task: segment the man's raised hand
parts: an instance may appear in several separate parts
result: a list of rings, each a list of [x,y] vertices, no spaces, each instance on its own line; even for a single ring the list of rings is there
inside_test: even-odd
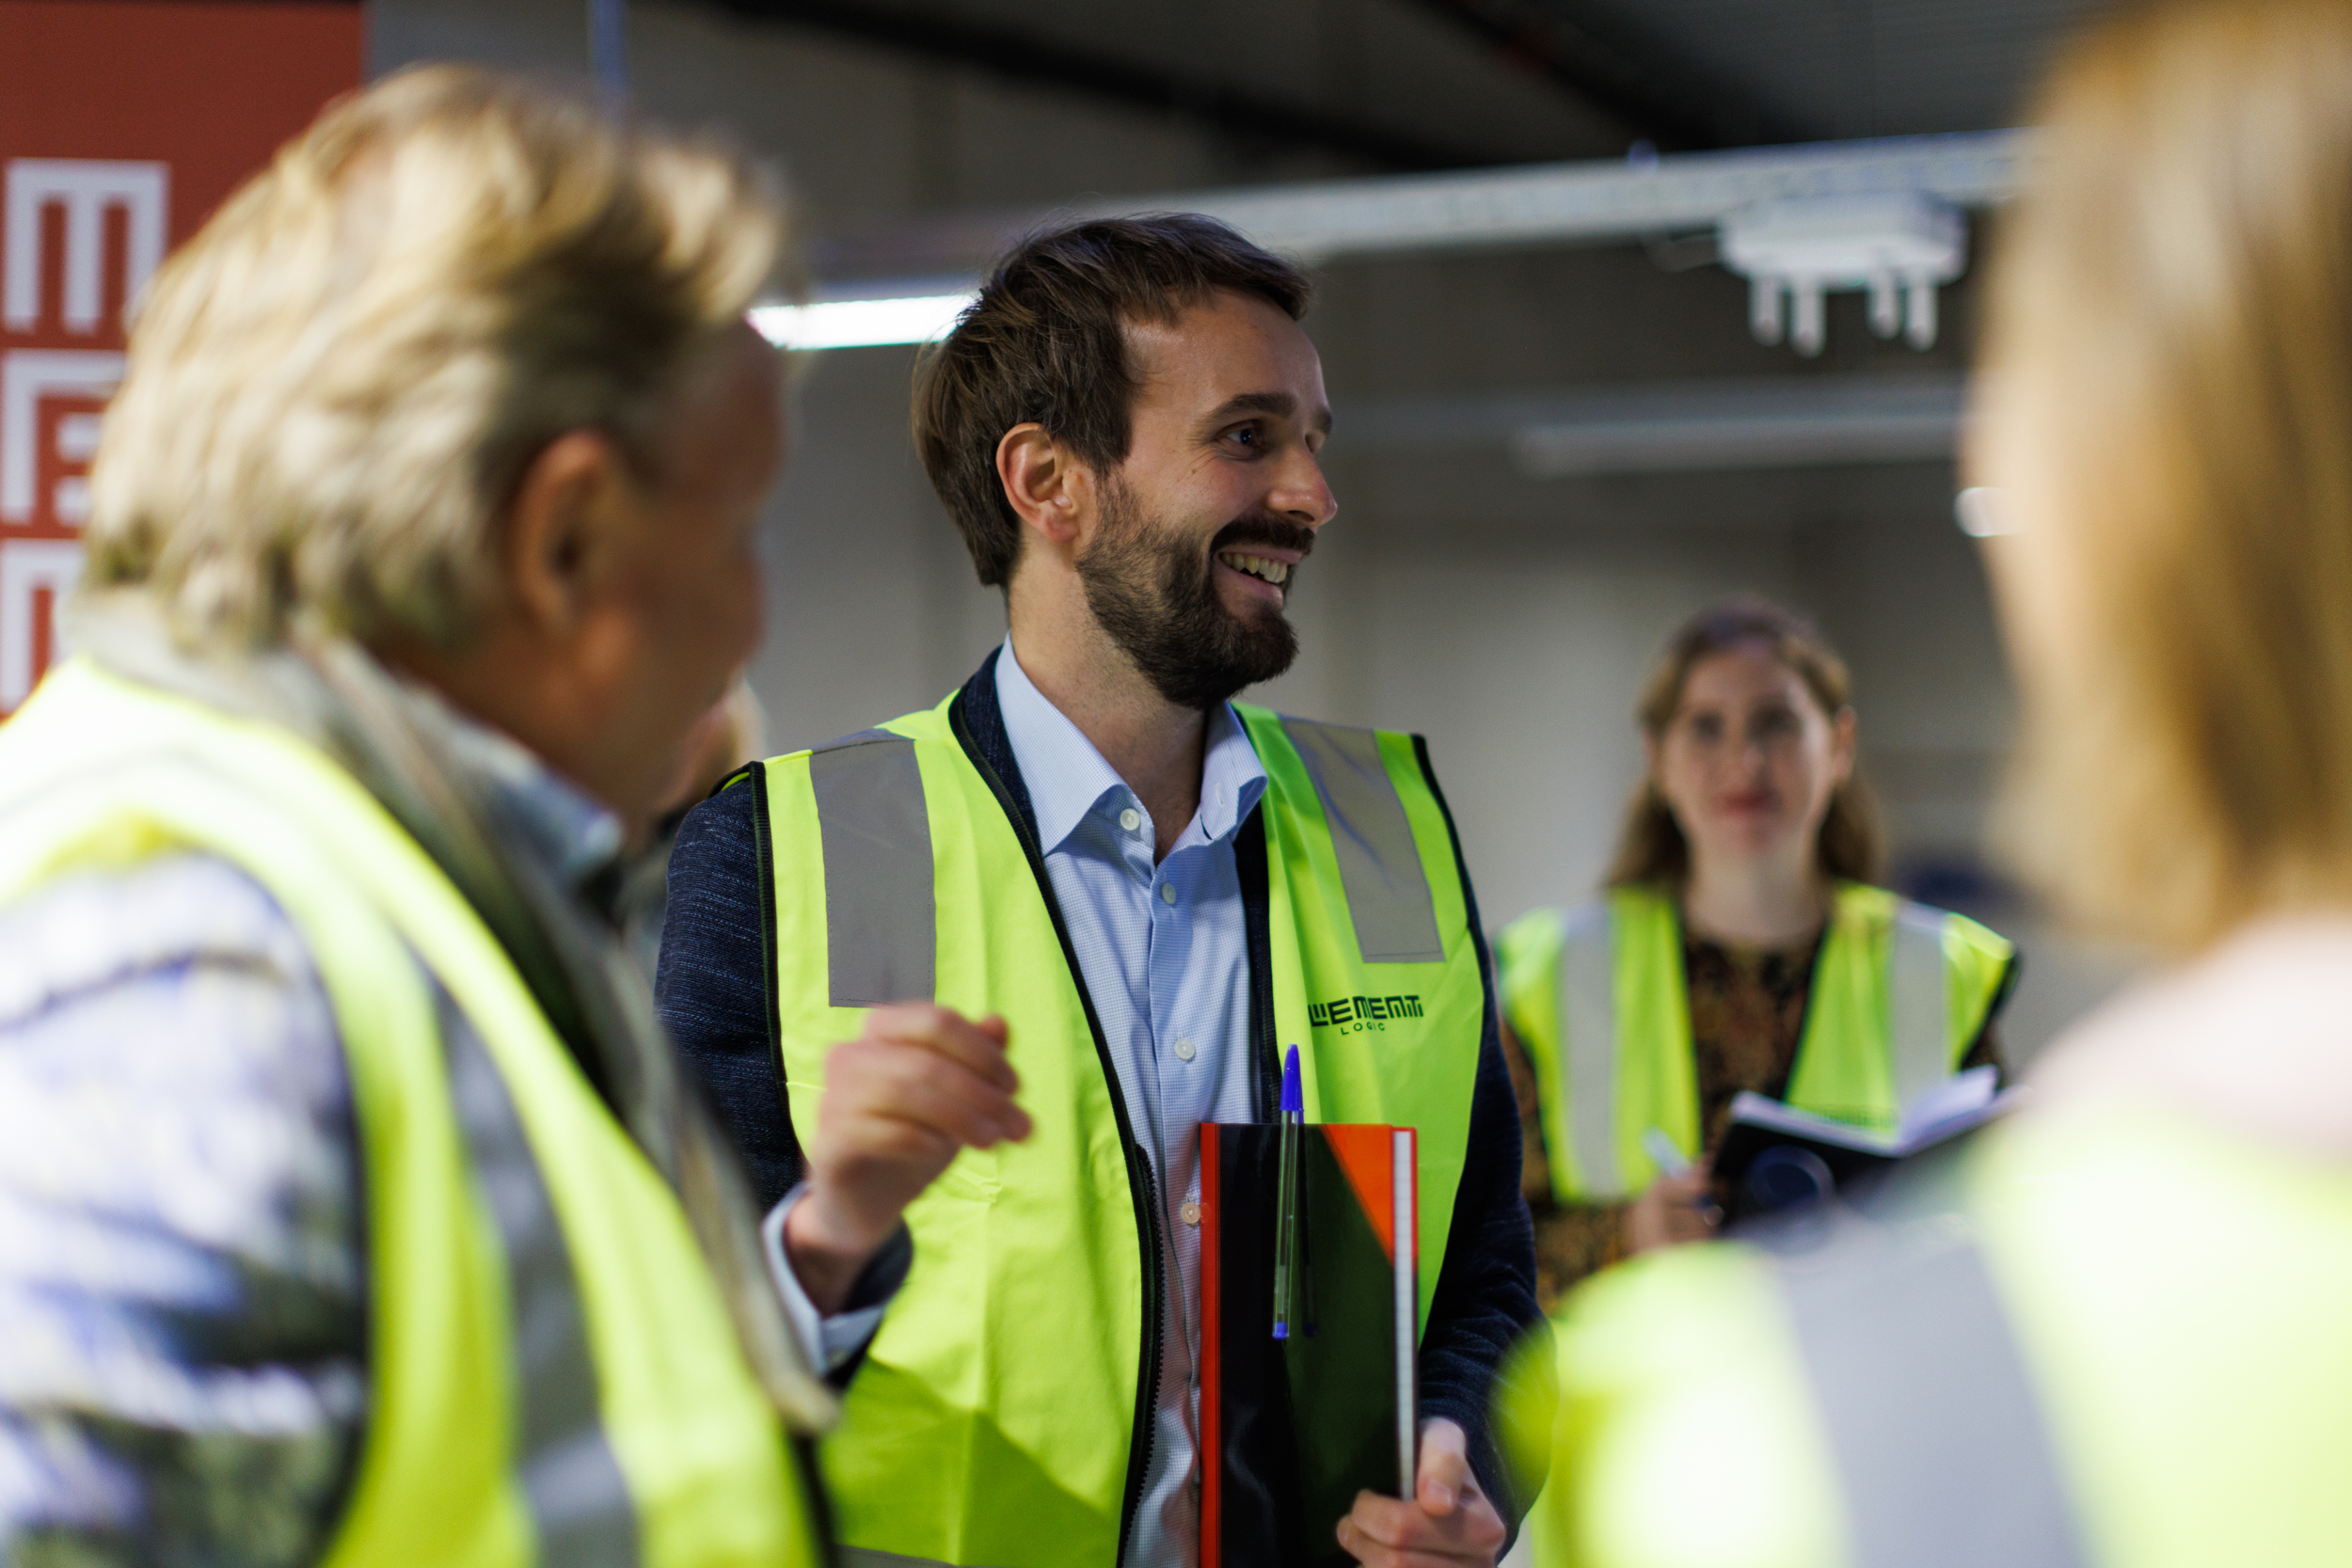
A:
[[[1008,1024],[995,1016],[976,1022],[930,1003],[907,1003],[872,1007],[859,1037],[837,1046],[830,1053],[814,1138],[806,1145],[808,1191],[785,1219],[786,1248],[802,1288],[821,1314],[839,1311],[863,1267],[894,1232],[907,1205],[942,1173],[961,1149],[1023,1140],[1032,1129],[1028,1116],[1012,1101],[1019,1082],[1007,1058]]]

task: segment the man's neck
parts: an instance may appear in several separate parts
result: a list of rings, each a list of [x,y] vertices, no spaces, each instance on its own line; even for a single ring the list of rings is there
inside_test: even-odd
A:
[[[1081,605],[1078,615],[1025,613],[1027,609],[1016,595],[1010,617],[1013,654],[1032,685],[1080,730],[1149,812],[1155,836],[1155,861],[1166,858],[1197,813],[1200,794],[1207,726],[1204,713],[1167,702]]]

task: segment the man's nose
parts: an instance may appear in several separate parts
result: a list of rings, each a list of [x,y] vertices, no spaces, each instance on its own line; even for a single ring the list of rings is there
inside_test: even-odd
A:
[[[1301,445],[1286,459],[1268,501],[1269,510],[1317,530],[1336,515],[1337,502],[1316,455]]]

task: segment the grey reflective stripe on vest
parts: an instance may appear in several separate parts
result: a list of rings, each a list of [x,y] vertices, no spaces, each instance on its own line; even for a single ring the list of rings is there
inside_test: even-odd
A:
[[[858,1007],[933,997],[935,990],[936,935],[933,861],[923,784],[913,740],[873,729],[815,750],[808,762],[820,829],[826,900],[830,1006]]]
[[[2074,1568],[2084,1561],[2074,1516],[2029,1377],[1981,1252],[1953,1220],[1928,1245],[1832,1243],[1822,1257],[1792,1259],[1785,1276],[1795,1334],[1843,1486],[1855,1568]]]
[[[1445,958],[1429,885],[1406,811],[1380,754],[1375,731],[1317,723],[1283,717],[1281,727],[1306,764],[1325,813],[1361,958],[1368,962],[1439,962]]]
[[[953,1568],[953,1566],[935,1560],[918,1558],[867,1548],[841,1547],[835,1553],[839,1568]]]
[[[555,1211],[506,1085],[472,1026],[437,987],[439,1016],[453,1104],[466,1142],[472,1172],[498,1227],[505,1261],[519,1403],[515,1462],[535,1528],[538,1562],[573,1568],[631,1568],[640,1561],[638,1524],[628,1485],[601,1425],[600,1380],[589,1348],[577,1283]]]
[[[1948,1076],[1954,1066],[1950,1037],[1949,973],[1943,947],[1945,917],[1942,911],[1906,901],[1899,905],[1890,936],[1888,984],[1890,1054],[1896,1102],[1901,1112]]]
[[[1562,1078],[1567,1097],[1573,1156],[1583,1195],[1597,1198],[1614,1196],[1625,1190],[1616,1139],[1616,1035],[1614,1001],[1614,948],[1610,906],[1604,901],[1570,912],[1565,924],[1562,952],[1560,1006]]]

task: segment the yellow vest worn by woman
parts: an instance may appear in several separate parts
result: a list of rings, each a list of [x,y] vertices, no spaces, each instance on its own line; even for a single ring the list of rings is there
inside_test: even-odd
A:
[[[2332,1567],[2352,1558],[2352,1342],[2342,1307],[2352,1295],[2352,1172],[2340,1158],[2265,1143],[2149,1099],[2025,1113],[1974,1139],[1951,1167],[1849,1216],[1815,1216],[1775,1237],[1675,1249],[1613,1269],[1569,1297],[1556,1322],[1559,1403],[1500,1421],[1520,1453],[1548,1449],[1552,1481],[1534,1525],[1539,1568],[1977,1568]]]
[[[325,1561],[338,1568],[521,1568],[532,1563],[814,1568],[825,1556],[778,1411],[755,1377],[679,1199],[596,1096],[498,942],[446,875],[353,776],[288,729],[115,676],[79,659],[57,669],[0,733],[0,900],[19,899],[58,876],[185,847],[224,857],[261,882],[301,931],[336,1013],[362,1148],[370,1281],[369,1421],[347,1507]],[[437,985],[472,1027],[446,1035],[436,1017]]]
[[[1004,1014],[1034,1133],[1023,1144],[963,1152],[908,1212],[915,1260],[849,1391],[843,1421],[821,1449],[840,1537],[854,1560],[1041,1568],[1105,1568],[1119,1558],[1145,1473],[1162,1324],[1159,1223],[1150,1155],[1136,1140],[1038,849],[949,699],[933,710],[747,770],[733,786],[759,789],[775,899],[769,925],[778,1046],[795,1127],[815,1126],[829,1047],[858,1033],[866,1006],[927,998],[972,1016]],[[1464,1155],[1483,1025],[1485,990],[1453,829],[1417,736],[1327,726],[1237,708],[1268,781],[1263,800],[1273,1017],[1254,1049],[1300,1046],[1308,1118],[1419,1128],[1421,1318],[1424,1321],[1442,1262]]]
[[[1673,898],[1661,888],[1633,884],[1572,912],[1538,910],[1509,925],[1495,940],[1502,1008],[1534,1066],[1555,1196],[1562,1203],[1607,1200],[1641,1191],[1659,1174],[1642,1142],[1645,1129],[1659,1128],[1692,1160],[1699,1155],[1699,1110],[1679,918]],[[2015,952],[2010,942],[1974,921],[1860,884],[1840,883],[1817,962],[1787,1102],[1832,1117],[1891,1132],[1905,1106],[1953,1071],[1973,1047],[2007,985]]]

